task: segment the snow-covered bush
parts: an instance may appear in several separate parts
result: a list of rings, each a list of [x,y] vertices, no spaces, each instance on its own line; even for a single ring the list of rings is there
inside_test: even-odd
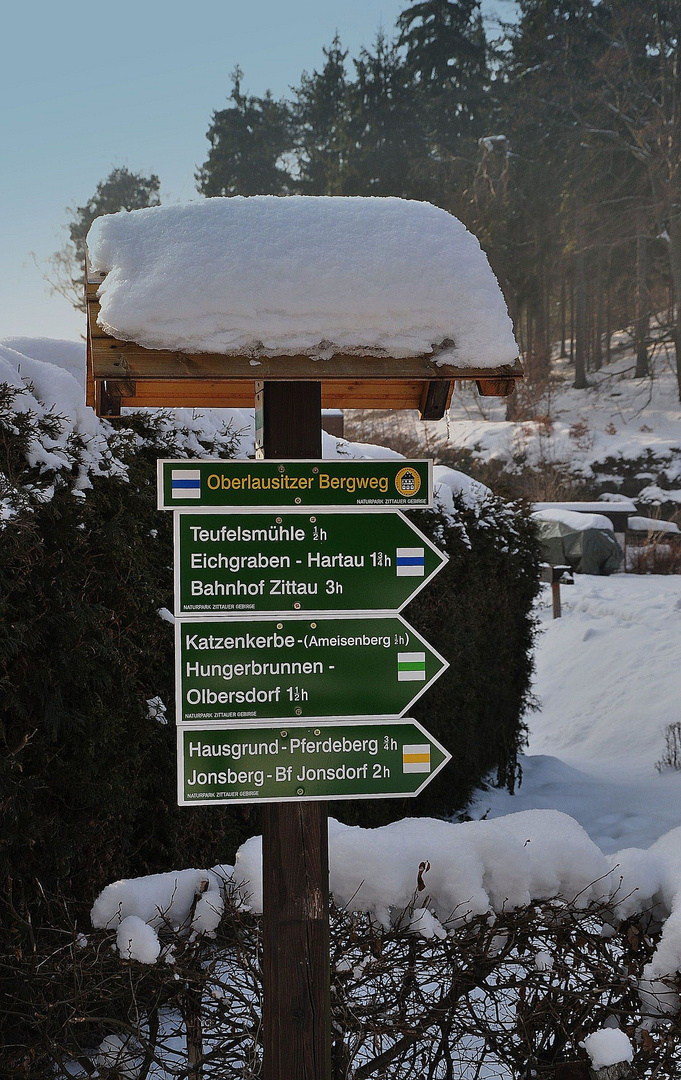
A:
[[[633,1059],[633,1076],[675,1080],[681,1068],[677,975],[649,979],[652,968],[675,966],[680,939],[666,933],[681,839],[675,830],[650,852],[632,851],[606,858],[573,820],[554,811],[536,811],[487,822],[450,823],[404,821],[373,832],[331,825],[331,882],[337,901],[331,916],[331,961],[334,1076],[355,1080],[493,1076],[501,1080],[554,1080],[562,1063],[586,1066]],[[43,928],[41,947],[14,960],[17,985],[31,983],[31,999],[15,994],[11,1015],[31,1032],[30,1071],[17,1067],[14,1076],[82,1080],[105,1066],[137,1079],[203,1076],[207,1080],[258,1080],[262,1066],[262,1005],[258,843],[249,841],[233,868],[181,871],[110,884],[97,899],[86,941],[75,918],[58,933]],[[22,1061],[11,1045],[6,1061]],[[236,886],[246,871],[253,880]]]
[[[24,994],[28,1011],[0,1017],[0,1042],[8,1024],[20,1060],[33,1039],[21,1031],[43,1012],[31,1003],[37,983],[21,974],[21,963],[44,963],[70,932],[58,897],[67,905],[88,900],[109,880],[179,865],[207,865],[229,857],[254,829],[249,809],[193,808],[190,812],[176,807],[173,713],[172,556],[171,515],[156,511],[156,458],[248,454],[253,437],[239,438],[236,422],[226,428],[218,415],[183,410],[130,415],[113,424],[98,420],[82,404],[82,389],[68,371],[5,348],[2,356],[10,373],[0,391],[0,687],[3,703],[0,737],[0,802],[3,812],[0,885],[9,905],[0,915],[0,953],[13,999]],[[337,808],[350,822],[376,823],[409,813],[443,813],[462,806],[472,788],[494,769],[500,781],[513,786],[523,730],[520,718],[528,695],[537,549],[518,511],[447,473],[441,479],[438,511],[413,514],[419,526],[450,553],[449,566],[407,611],[407,616],[453,664],[414,712],[454,752],[454,763],[420,801],[354,802]],[[129,963],[156,950],[152,935],[129,923]],[[343,442],[331,452],[355,456],[359,449]]]
[[[36,878],[49,888],[64,888],[70,897],[89,896],[92,889],[121,874],[188,859],[185,839],[214,834],[220,812],[181,817],[174,792],[174,731],[160,723],[147,702],[158,698],[168,708],[173,700],[173,635],[158,610],[172,606],[172,546],[170,517],[155,510],[155,460],[161,455],[232,455],[239,442],[235,429],[220,430],[200,417],[159,413],[129,417],[116,430],[87,411],[62,414],[70,400],[60,383],[52,401],[41,402],[37,385],[0,385],[0,433],[3,518],[0,522],[0,686],[3,705],[0,738],[0,778],[3,819],[0,882],[21,881],[24,901],[37,896]],[[75,398],[80,391],[68,371],[53,369]],[[47,397],[55,385],[33,360]],[[246,834],[236,831],[232,844]]]

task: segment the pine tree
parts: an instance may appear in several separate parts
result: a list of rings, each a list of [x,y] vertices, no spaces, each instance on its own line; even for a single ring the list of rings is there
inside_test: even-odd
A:
[[[233,83],[230,99],[234,104],[225,109],[214,112],[207,136],[211,145],[207,159],[196,175],[198,189],[205,197],[222,196],[268,194],[282,195],[290,193],[295,185],[285,163],[286,155],[293,151],[293,127],[290,107],[287,102],[274,100],[269,89],[263,97],[249,96],[241,90],[242,70],[237,67],[232,75]]]
[[[70,220],[68,224],[68,242],[50,258],[56,280],[51,281],[54,290],[65,296],[77,311],[85,311],[84,289],[85,243],[90,226],[96,217],[124,210],[132,210],[159,205],[160,180],[154,173],[149,176],[131,172],[125,167],[113,168],[109,175],[97,185],[94,195],[85,204],[70,211]]]
[[[635,5],[622,0],[604,0],[603,6],[607,15],[602,59],[596,72],[596,89],[601,105],[600,121],[589,134],[593,148],[610,147],[629,172],[637,174],[636,203],[628,216],[638,238],[636,304],[637,374],[645,374],[647,367],[643,336],[650,305],[641,299],[649,290],[641,268],[646,236],[664,236],[667,244],[668,270],[677,303],[681,294],[681,97],[678,78],[681,70],[681,9],[677,0],[665,0]],[[671,305],[668,333],[675,346],[678,387],[681,399],[681,312],[674,312]]]
[[[363,48],[355,62],[356,78],[349,88],[348,157],[343,186],[347,194],[410,197],[419,197],[418,166],[427,156],[425,133],[419,102],[397,47],[379,32],[373,51]]]
[[[398,16],[399,45],[405,49],[405,64],[426,112],[434,150],[439,156],[459,153],[461,140],[475,138],[485,133],[480,129],[486,106],[485,97],[489,82],[487,47],[478,0],[422,0],[414,3]]]
[[[508,47],[501,56],[496,123],[508,136],[509,175],[504,188],[504,201],[488,200],[482,209],[493,248],[511,287],[517,334],[522,343],[528,374],[536,379],[547,378],[552,334],[551,319],[553,296],[562,294],[566,274],[575,290],[577,385],[586,386],[586,295],[582,295],[589,285],[589,251],[594,246],[594,222],[599,220],[597,205],[603,194],[599,170],[607,164],[594,162],[583,137],[583,123],[593,116],[594,105],[586,72],[590,72],[601,51],[599,18],[593,0],[520,0],[520,21],[509,29]]]
[[[336,34],[330,47],[323,49],[325,62],[320,72],[302,73],[300,85],[296,91],[295,114],[297,130],[297,150],[300,191],[305,194],[320,195],[342,194],[344,175],[348,154],[348,82],[345,64],[348,52],[342,49],[340,39]]]

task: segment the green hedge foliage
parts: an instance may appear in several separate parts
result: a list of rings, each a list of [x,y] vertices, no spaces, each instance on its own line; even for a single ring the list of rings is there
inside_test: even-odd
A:
[[[6,518],[0,529],[0,799],[4,822],[0,844],[0,880],[18,910],[39,894],[40,886],[75,899],[90,900],[104,884],[118,878],[191,865],[204,866],[230,860],[242,839],[260,830],[259,814],[247,808],[177,808],[175,801],[175,739],[173,701],[173,631],[159,611],[172,608],[172,515],[155,510],[155,467],[158,456],[229,455],[237,444],[232,432],[216,440],[187,439],[167,414],[125,418],[119,431],[109,428],[112,475],[92,475],[86,492],[72,490],[78,454],[52,477],[31,467],[30,440],[42,437],[36,418],[11,408],[11,390],[0,415]],[[332,812],[353,823],[376,824],[408,814],[447,815],[464,807],[471,790],[493,772],[500,783],[513,787],[524,731],[521,717],[529,701],[533,624],[531,609],[537,586],[537,548],[527,521],[519,509],[492,499],[475,510],[459,505],[456,519],[425,511],[415,512],[412,519],[450,555],[450,563],[407,609],[406,617],[449,660],[451,667],[412,711],[453,753],[453,761],[419,799],[334,803]],[[165,725],[148,701],[160,697],[167,708]]]
[[[449,749],[453,759],[417,799],[333,804],[333,813],[348,823],[376,826],[406,816],[448,816],[464,809],[474,788],[492,781],[513,791],[520,778],[518,756],[527,738],[523,717],[533,704],[530,686],[533,664],[532,651],[535,629],[532,608],[538,589],[539,559],[537,542],[530,521],[520,507],[491,497],[474,509],[456,498],[457,519],[425,511],[412,512],[409,518],[449,556],[449,563],[401,613],[451,665],[409,712]]]

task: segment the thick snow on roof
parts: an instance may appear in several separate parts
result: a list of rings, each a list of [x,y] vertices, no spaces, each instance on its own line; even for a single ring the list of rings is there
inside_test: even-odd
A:
[[[585,531],[591,529],[597,529],[613,531],[614,527],[609,518],[602,514],[577,512],[563,509],[544,509],[533,512],[531,516],[534,520],[549,522],[559,522],[564,524],[574,531]]]
[[[539,502],[533,503],[533,510],[537,511],[550,510],[563,510],[583,513],[602,514],[606,516],[611,512],[636,514],[637,510],[636,504],[631,500],[621,496],[605,500],[601,498],[597,501],[547,502]],[[604,506],[605,501],[608,505]]]
[[[681,531],[675,522],[641,516],[633,516],[628,519],[627,527],[631,530],[640,532],[651,533],[662,533],[679,534]]]
[[[400,357],[437,352],[437,360],[465,367],[493,367],[513,363],[519,353],[502,293],[478,241],[456,218],[431,204],[395,198],[256,196],[211,199],[189,204],[149,208],[99,217],[91,227],[87,241],[91,269],[108,274],[100,290],[100,325],[114,336],[152,348],[202,352],[285,356],[306,353],[325,359],[339,351]]]

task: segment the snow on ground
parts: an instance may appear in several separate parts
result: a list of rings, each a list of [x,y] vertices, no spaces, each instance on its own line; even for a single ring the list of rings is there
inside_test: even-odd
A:
[[[561,588],[563,618],[552,621],[549,587],[545,587],[540,603],[541,631],[537,644],[535,690],[540,709],[527,717],[530,733],[527,755],[522,759],[523,781],[516,795],[494,789],[478,793],[470,812],[473,817],[495,818],[518,810],[544,808],[560,809],[579,821],[602,850],[610,853],[629,846],[647,847],[669,830],[681,824],[681,772],[655,770],[665,751],[666,726],[680,720],[681,576],[646,576],[618,574],[607,577],[575,575],[575,585]]]
[[[84,390],[86,379],[86,346],[84,341],[75,341],[40,337],[36,338],[28,337],[12,337],[0,340],[0,344],[12,349],[19,353],[41,362],[53,364],[68,371]]]
[[[672,358],[662,344],[651,359],[654,379],[633,380],[635,361],[629,337],[623,332],[613,335],[613,361],[598,372],[588,373],[589,387],[583,391],[573,389],[574,369],[568,360],[554,360],[550,386],[532,405],[533,420],[515,421],[505,420],[506,404],[503,399],[481,398],[470,385],[458,384],[447,416],[441,422],[420,422],[413,412],[368,421],[374,439],[407,438],[427,447],[431,457],[453,449],[468,451],[483,464],[497,463],[510,472],[519,472],[526,466],[558,466],[569,471],[579,480],[619,483],[625,467],[637,461],[638,499],[649,504],[667,501],[681,503],[681,403]]]
[[[431,204],[396,198],[273,196],[214,198],[182,205],[155,207],[103,216],[94,221],[87,240],[91,269],[108,274],[98,293],[101,301],[100,325],[114,336],[152,348],[182,349],[187,351],[284,356],[308,351],[323,360],[339,350],[401,357],[437,351],[437,361],[468,367],[491,367],[513,363],[519,354],[503,295],[477,239],[456,218]]]
[[[476,417],[470,396],[464,404],[463,394],[458,397],[450,419],[450,440],[456,447],[467,447],[486,460],[499,460],[504,462],[567,463],[574,474],[589,479],[598,474],[607,480],[609,459],[624,462],[635,461],[650,452],[658,458],[681,453],[681,404],[671,356],[661,347],[652,360],[655,379],[632,379],[635,363],[629,337],[623,332],[613,336],[613,348],[619,356],[599,371],[588,373],[589,388],[576,391],[572,386],[574,371],[568,360],[553,362],[554,383],[535,407],[538,420],[512,423],[503,420],[504,403],[497,400],[491,406],[478,398],[493,424]],[[651,484],[639,495],[644,501],[653,502],[658,497]],[[679,458],[668,479],[681,481]]]

